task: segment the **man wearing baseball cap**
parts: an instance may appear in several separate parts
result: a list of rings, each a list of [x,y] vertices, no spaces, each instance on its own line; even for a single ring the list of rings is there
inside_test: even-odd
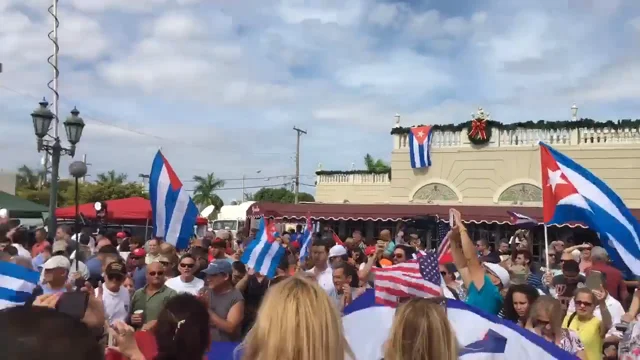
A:
[[[45,262],[42,267],[43,269],[41,281],[42,294],[53,294],[66,292],[67,290],[65,286],[69,275],[69,270],[71,265],[69,259],[61,255],[55,255]]]
[[[120,261],[115,261],[109,263],[106,267],[104,273],[104,282],[100,288],[96,289],[96,296],[101,299],[104,305],[105,313],[105,317],[111,326],[116,320],[126,321],[128,317],[130,306],[130,299],[128,290],[122,285],[126,277],[126,270],[124,262]]]
[[[244,298],[241,292],[232,285],[231,279],[233,270],[231,263],[224,259],[219,259],[211,262],[207,268],[202,271],[206,276],[208,289],[202,292],[202,298],[209,309],[209,315],[211,327],[211,340],[216,341],[227,342],[239,340],[239,330],[244,317]]]
[[[468,235],[467,230],[461,218],[461,215],[456,209],[451,209],[452,215],[455,220],[455,224],[449,234],[452,255],[456,267],[461,276],[465,286],[468,290],[467,298],[466,302],[470,305],[489,313],[497,315],[502,307],[503,303],[503,299],[500,291],[509,286],[509,275],[508,271],[498,264],[490,263],[481,263],[474,244]]]

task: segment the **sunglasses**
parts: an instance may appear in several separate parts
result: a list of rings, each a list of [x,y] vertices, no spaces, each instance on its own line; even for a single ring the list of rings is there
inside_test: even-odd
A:
[[[149,272],[148,274],[153,277],[158,276],[163,276],[164,274],[164,272],[162,271],[157,271],[159,272],[151,271],[153,272]]]
[[[168,266],[169,264],[169,262],[160,261],[160,263],[164,266]]]
[[[550,324],[550,321],[545,320],[535,319],[533,322],[534,327],[545,327]]]
[[[404,258],[404,255],[399,253],[395,253],[394,256],[394,258],[399,259]]]
[[[444,271],[440,271],[440,273],[442,276],[446,276],[447,274],[448,273]]]
[[[574,301],[576,306],[580,306],[589,307],[593,305],[591,302],[587,302],[579,300],[576,300]]]
[[[187,268],[193,268],[195,265],[196,264],[180,263],[180,267]]]
[[[107,279],[111,281],[117,281],[119,282],[124,281],[125,277],[121,275],[117,275],[111,274],[112,275],[107,275]]]

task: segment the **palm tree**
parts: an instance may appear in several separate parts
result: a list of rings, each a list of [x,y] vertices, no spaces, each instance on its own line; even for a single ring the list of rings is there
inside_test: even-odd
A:
[[[117,174],[115,170],[111,170],[105,173],[100,173],[97,175],[97,179],[96,183],[100,185],[123,185],[127,179],[127,175],[123,173]]]
[[[372,172],[387,172],[391,170],[390,166],[385,162],[381,159],[374,159],[368,152],[364,158],[365,168],[366,166],[367,171]]]
[[[209,205],[214,205],[217,213],[224,204],[223,200],[215,193],[216,190],[222,188],[225,184],[224,180],[219,179],[215,177],[214,173],[209,173],[204,176],[193,176],[193,180],[196,184],[193,191],[192,199],[196,205],[198,205],[201,209]]]
[[[34,170],[25,165],[19,168],[16,178],[17,186],[22,188],[34,190],[41,188],[44,182],[44,170]]]

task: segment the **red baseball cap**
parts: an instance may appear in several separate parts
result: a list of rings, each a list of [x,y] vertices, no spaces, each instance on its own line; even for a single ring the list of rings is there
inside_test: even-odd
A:
[[[142,257],[146,256],[146,251],[142,248],[138,248],[132,251],[132,255],[136,257]]]
[[[116,234],[117,238],[122,239],[126,237],[126,234],[123,232],[119,232]]]

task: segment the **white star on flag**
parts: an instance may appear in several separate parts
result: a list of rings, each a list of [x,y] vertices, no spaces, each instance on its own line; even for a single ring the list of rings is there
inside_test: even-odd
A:
[[[419,132],[418,133],[418,137],[420,138],[424,137],[424,133],[425,132],[421,131]]]
[[[552,188],[552,191],[555,192],[555,187],[559,184],[568,184],[565,180],[561,178],[562,174],[563,174],[561,170],[551,171],[553,170],[548,169],[549,184]]]

